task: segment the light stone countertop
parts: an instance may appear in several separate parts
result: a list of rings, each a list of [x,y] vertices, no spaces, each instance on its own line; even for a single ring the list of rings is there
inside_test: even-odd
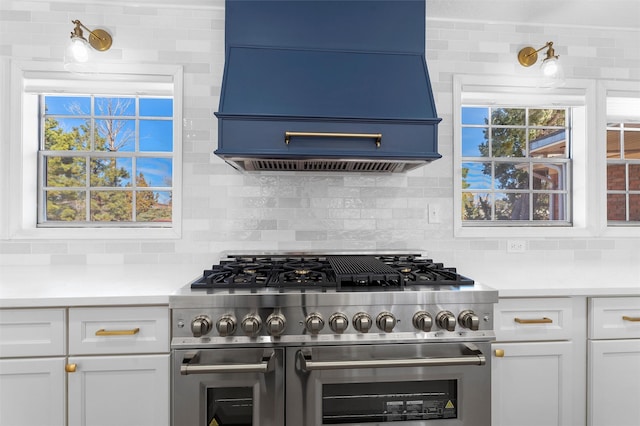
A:
[[[0,266],[0,308],[71,306],[132,305],[169,304],[169,296],[201,275],[204,267],[200,265],[187,264],[173,265],[142,264],[138,265],[62,265],[40,266]],[[501,297],[602,296],[640,296],[640,266],[629,262],[612,262],[589,261],[569,263],[557,261],[540,264],[525,261],[501,262],[465,260],[457,261],[456,267],[458,272],[484,285],[498,290]]]
[[[25,307],[78,306],[168,304],[170,295],[180,288],[186,285],[201,275],[204,269],[202,265],[174,265],[140,264],[138,265],[62,265],[40,266],[0,266],[0,308]]]
[[[500,297],[540,297],[563,296],[640,296],[640,264],[631,261],[615,260],[583,260],[570,262],[559,260],[532,261],[527,259],[519,260],[515,259],[508,262],[502,261],[493,262],[489,261],[461,260],[456,262],[457,272],[471,278],[478,282],[498,290]]]

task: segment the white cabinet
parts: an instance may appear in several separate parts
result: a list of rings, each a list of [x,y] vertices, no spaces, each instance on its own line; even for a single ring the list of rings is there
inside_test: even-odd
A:
[[[169,330],[169,312],[167,306],[154,307],[69,308],[69,365],[73,371],[68,374],[69,410],[69,426],[169,426],[170,391]]]
[[[586,320],[586,302],[584,298],[516,298],[512,299],[501,299],[495,309],[496,342],[492,346],[492,426],[576,426],[585,424],[584,411],[585,397],[579,394],[585,383],[584,367],[585,363],[584,354],[585,333],[580,331],[579,323],[584,324]]]
[[[168,354],[157,355],[70,357],[68,363],[77,365],[76,371],[69,375],[69,425],[104,426],[137,426],[155,425],[169,426],[169,386],[170,382],[169,371],[170,366]]]
[[[65,426],[65,375],[64,371],[65,359],[61,358],[34,358],[0,359],[0,425],[23,426]]]
[[[571,389],[572,366],[571,361],[571,342],[525,342],[523,343],[502,343],[494,345],[495,351],[504,351],[500,358],[493,361],[492,376],[493,389],[492,406],[493,426],[529,426],[552,425],[571,425],[572,408],[571,394],[566,390]]]
[[[66,399],[65,386],[65,309],[6,309],[0,311],[0,425],[23,426],[41,425],[46,426],[65,426],[65,403]]]
[[[169,311],[167,306],[140,306],[136,307],[81,307],[46,309],[0,309],[0,426],[168,426],[170,422],[169,410],[170,400]]]
[[[640,297],[629,297],[627,298],[595,298],[589,300],[589,332],[588,355],[589,376],[588,387],[588,426],[640,426]]]

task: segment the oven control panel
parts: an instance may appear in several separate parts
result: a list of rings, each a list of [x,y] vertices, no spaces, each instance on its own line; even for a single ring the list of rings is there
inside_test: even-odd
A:
[[[172,335],[176,344],[211,343],[215,344],[246,343],[330,342],[329,343],[429,339],[453,340],[460,339],[485,339],[493,337],[493,304],[484,304],[472,307],[452,305],[438,306],[425,306],[309,307],[254,308],[244,307],[205,309],[173,309]]]

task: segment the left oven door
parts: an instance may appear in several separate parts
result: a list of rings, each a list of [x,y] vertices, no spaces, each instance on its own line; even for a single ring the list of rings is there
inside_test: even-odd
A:
[[[284,398],[283,349],[272,349],[243,348],[241,349],[194,349],[173,351],[172,382],[172,426],[262,426],[284,424]]]

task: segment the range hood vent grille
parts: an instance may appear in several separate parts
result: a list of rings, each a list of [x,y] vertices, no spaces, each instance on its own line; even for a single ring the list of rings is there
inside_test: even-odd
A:
[[[333,160],[305,159],[301,160],[279,159],[237,159],[229,158],[226,160],[237,168],[249,171],[316,171],[320,172],[324,171],[331,172],[359,172],[396,173],[410,170],[424,164],[424,162],[418,162],[375,160]]]

